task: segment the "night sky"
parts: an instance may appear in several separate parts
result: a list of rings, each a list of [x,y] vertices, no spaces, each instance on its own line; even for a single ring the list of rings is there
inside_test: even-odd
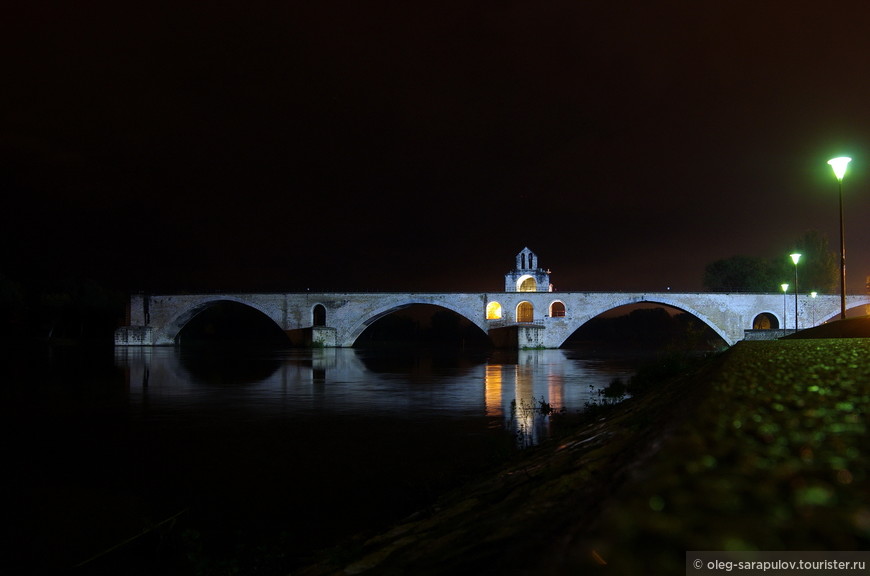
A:
[[[558,290],[701,290],[705,264],[735,255],[788,258],[793,242],[809,230],[819,230],[839,249],[837,183],[826,160],[841,154],[854,158],[844,181],[849,291],[863,292],[870,262],[870,6],[866,1],[678,1],[200,2],[35,2],[5,10],[1,40],[0,150],[3,199],[0,274],[81,274],[129,290],[338,290],[501,291],[515,255],[526,245],[536,252]]]

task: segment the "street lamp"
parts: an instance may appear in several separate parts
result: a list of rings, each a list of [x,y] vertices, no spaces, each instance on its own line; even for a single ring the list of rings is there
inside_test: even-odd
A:
[[[839,220],[840,242],[840,270],[841,292],[841,319],[846,319],[845,279],[846,277],[845,250],[845,242],[843,208],[842,182],[848,164],[852,159],[848,157],[838,157],[832,159],[827,162],[832,168],[838,181],[839,199]]]
[[[801,257],[801,253],[792,253],[790,256],[794,264],[795,276],[794,292],[795,296],[795,331],[799,330],[798,329],[798,281],[797,266],[798,262]]]
[[[783,291],[784,298],[783,311],[783,330],[787,329],[787,321],[786,310],[787,302],[786,297],[789,286],[789,283],[782,283],[781,287]]]
[[[815,325],[815,297],[816,299],[818,293],[815,291],[811,291],[810,295],[813,300],[812,301],[812,322],[813,328]]]

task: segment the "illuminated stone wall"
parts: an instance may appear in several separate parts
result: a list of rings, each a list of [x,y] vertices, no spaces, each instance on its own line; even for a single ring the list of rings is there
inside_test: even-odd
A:
[[[578,328],[596,316],[618,307],[641,303],[656,303],[676,308],[692,314],[708,325],[730,345],[744,338],[745,330],[752,330],[754,319],[762,313],[776,319],[779,327],[793,328],[794,299],[779,294],[683,293],[511,292],[498,293],[321,293],[133,295],[130,305],[130,325],[116,331],[116,345],[123,346],[171,345],[185,324],[206,308],[220,302],[234,302],[251,307],[269,317],[285,332],[311,330],[314,326],[314,308],[319,305],[326,309],[325,324],[316,339],[326,346],[350,347],[367,327],[385,315],[414,304],[425,304],[443,307],[466,318],[486,333],[517,324],[517,309],[532,309],[530,323],[540,327],[536,334],[542,347],[557,348]],[[798,303],[798,322],[801,329],[838,317],[840,303],[838,293],[811,298],[800,296]],[[848,308],[870,304],[870,295],[848,295]],[[564,316],[551,317],[547,314],[556,300],[564,306]],[[501,309],[501,318],[486,319],[487,306]]]

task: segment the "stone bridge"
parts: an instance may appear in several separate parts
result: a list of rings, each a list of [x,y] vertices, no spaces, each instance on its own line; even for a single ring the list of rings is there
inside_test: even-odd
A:
[[[295,341],[325,346],[351,347],[368,326],[383,316],[415,304],[439,306],[466,318],[492,337],[497,344],[508,346],[557,348],[580,327],[594,317],[620,306],[643,303],[663,304],[690,313],[712,328],[729,346],[743,339],[747,330],[793,326],[794,298],[780,294],[679,293],[544,292],[513,292],[509,293],[317,293],[134,295],[131,299],[131,324],[116,331],[116,345],[172,345],[185,325],[205,308],[223,302],[244,304],[268,317]],[[798,296],[798,327],[803,329],[839,316],[840,295]],[[870,304],[870,296],[848,296],[848,307]]]
[[[135,295],[131,296],[129,325],[118,329],[115,338],[116,345],[173,345],[185,325],[206,308],[222,302],[235,302],[249,307],[268,317],[296,343],[328,347],[351,347],[368,326],[382,317],[409,306],[420,304],[433,305],[452,311],[468,320],[490,336],[497,346],[527,348],[558,348],[579,328],[594,317],[621,306],[648,303],[670,306],[691,314],[706,324],[730,346],[746,337],[747,331],[794,329],[794,294],[771,293],[591,292],[554,292],[549,282],[549,272],[535,266],[537,257],[527,248],[517,256],[517,267],[505,276],[505,292],[461,293],[290,293]],[[837,317],[840,311],[840,294],[820,294],[814,297],[798,294],[797,328],[804,329]],[[870,295],[849,295],[846,300],[849,308],[870,304]]]

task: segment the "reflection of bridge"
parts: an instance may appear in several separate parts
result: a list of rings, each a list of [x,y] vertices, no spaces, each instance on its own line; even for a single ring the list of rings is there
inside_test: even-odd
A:
[[[333,348],[293,352],[280,356],[264,355],[240,359],[238,355],[216,358],[206,350],[199,350],[204,356],[197,360],[198,354],[167,347],[120,347],[115,350],[115,364],[125,374],[130,404],[159,412],[200,411],[211,406],[227,407],[264,415],[289,416],[319,414],[353,414],[419,417],[434,411],[442,415],[476,414],[503,418],[507,427],[515,432],[523,430],[522,442],[535,443],[544,423],[534,405],[535,399],[544,398],[555,407],[577,410],[598,398],[597,392],[616,378],[627,378],[634,370],[605,363],[569,359],[569,352],[562,350],[519,350],[493,354],[486,361],[459,363],[439,367],[437,379],[407,386],[407,377],[381,373],[368,363],[366,353],[358,350]],[[214,370],[216,361],[221,370]]]
[[[368,326],[383,316],[415,304],[435,305],[450,310],[467,319],[490,336],[497,345],[509,347],[534,347],[557,348],[575,331],[592,318],[620,306],[643,303],[663,304],[690,313],[706,324],[729,345],[743,339],[747,330],[762,328],[790,328],[794,326],[794,295],[729,293],[622,292],[550,292],[549,272],[535,266],[536,255],[526,249],[517,256],[517,268],[506,275],[505,292],[489,293],[308,293],[148,295],[131,296],[129,326],[118,329],[115,339],[116,345],[172,345],[188,321],[207,308],[223,301],[244,304],[270,318],[293,340],[328,347],[350,347]],[[803,294],[798,296],[798,328],[805,328],[835,318],[840,312],[840,296],[824,294],[813,298]],[[870,304],[870,295],[847,296],[848,308]]]

